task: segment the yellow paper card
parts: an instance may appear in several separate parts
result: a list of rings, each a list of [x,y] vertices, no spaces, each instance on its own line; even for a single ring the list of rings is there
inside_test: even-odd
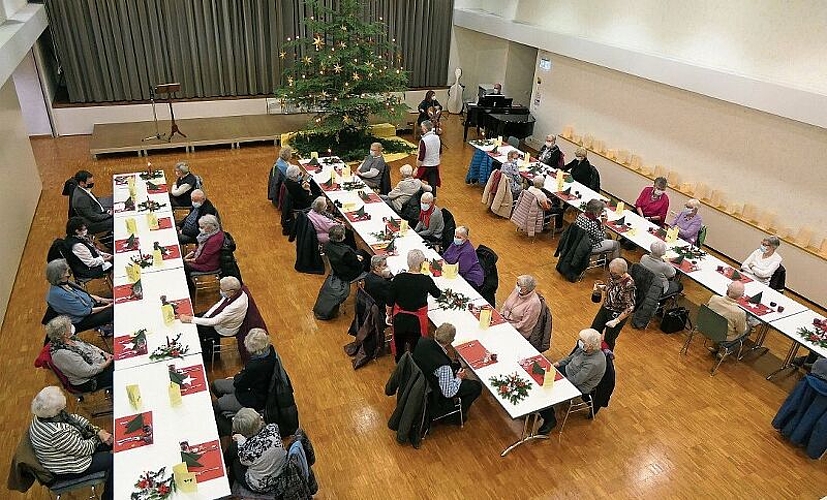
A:
[[[197,482],[195,473],[188,472],[183,474],[175,474],[175,480],[176,488],[180,491],[184,493],[192,493],[197,492]]]
[[[128,191],[131,199],[132,197],[133,199],[137,197],[137,191],[134,182],[130,185],[128,187]]]
[[[185,462],[181,462],[181,463],[176,464],[172,467],[173,473],[173,474],[177,475],[181,475],[186,474],[189,472],[187,466]]]
[[[492,317],[492,310],[488,308],[484,308],[480,310],[479,323],[480,328],[487,329],[490,325]]]
[[[314,152],[316,151],[312,152],[311,153],[311,159],[318,159],[319,157],[319,156],[318,152]]]
[[[448,279],[455,279],[458,275],[458,264],[449,264],[447,263],[443,265],[442,274]]]
[[[159,267],[163,266],[163,257],[160,248],[156,248],[153,252],[153,266],[155,267]]]
[[[165,326],[169,326],[173,324],[175,320],[175,314],[173,306],[170,304],[165,304],[161,306],[162,315]]]
[[[545,372],[542,386],[547,390],[552,390],[555,380],[556,370],[553,365]]]
[[[628,236],[635,236],[637,233],[637,228],[631,227],[627,232]]]
[[[621,214],[623,213],[625,209],[625,205],[624,202],[620,201],[621,202],[618,202],[615,212],[617,214]]]
[[[557,183],[557,190],[558,192],[563,191],[564,185],[564,177],[565,175],[563,171],[558,169],[557,171],[557,175],[556,179]]]
[[[130,217],[125,219],[126,228],[128,233],[131,235],[135,235],[137,232],[136,222],[134,218]]]
[[[142,405],[142,401],[140,389],[138,384],[132,384],[126,386],[127,395],[131,406],[136,410],[140,410]]]
[[[678,229],[677,227],[673,227],[668,230],[667,231],[666,238],[665,238],[667,243],[673,243],[677,240],[678,234]]]
[[[498,147],[502,146],[502,136],[498,136],[496,140],[496,146]]]
[[[127,185],[130,189],[134,188],[135,184],[136,184],[136,180],[134,175],[130,175],[127,179]]]
[[[132,264],[127,265],[126,270],[127,277],[129,282],[133,284],[140,280],[141,276],[141,269],[139,265],[134,263],[130,263]]]
[[[342,209],[345,212],[351,212],[356,210],[356,203],[354,202],[347,202],[343,204]]]
[[[343,167],[341,176],[345,179],[349,179],[348,180],[352,178],[352,173],[350,167],[346,166],[344,167]]]
[[[424,274],[429,274],[430,272],[430,264],[427,260],[422,263],[421,272]]]
[[[151,212],[146,215],[147,219],[147,223],[150,229],[155,230],[159,229],[159,221],[157,215],[153,212]]]
[[[403,219],[400,223],[400,233],[403,237],[406,234],[409,229],[409,225],[408,221]]]
[[[179,406],[183,403],[182,398],[180,387],[176,382],[170,382],[168,390],[170,403],[173,407]]]

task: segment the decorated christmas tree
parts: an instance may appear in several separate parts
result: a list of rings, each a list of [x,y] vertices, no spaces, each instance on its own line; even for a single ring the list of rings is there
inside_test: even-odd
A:
[[[369,121],[375,117],[394,123],[407,111],[400,94],[407,89],[408,74],[402,67],[402,52],[390,36],[382,18],[370,19],[364,0],[340,0],[337,9],[328,8],[316,0],[305,0],[305,9],[309,16],[304,21],[304,31],[288,38],[279,55],[285,66],[280,87],[274,91],[283,104],[292,104],[303,112],[314,113],[313,117],[291,144],[303,154],[331,149],[346,160],[352,159],[353,154],[363,157],[370,143],[378,139],[369,136]],[[381,141],[388,152],[407,150],[400,142]]]

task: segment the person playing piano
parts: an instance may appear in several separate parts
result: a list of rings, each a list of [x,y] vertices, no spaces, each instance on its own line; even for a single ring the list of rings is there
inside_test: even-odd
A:
[[[502,95],[502,85],[499,83],[495,83],[493,87],[493,89],[490,95]]]

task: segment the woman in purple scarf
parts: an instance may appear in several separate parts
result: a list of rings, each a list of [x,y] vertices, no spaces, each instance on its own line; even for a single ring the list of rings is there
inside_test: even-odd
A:
[[[443,254],[443,258],[447,264],[459,264],[458,269],[460,275],[474,287],[478,288],[482,285],[484,278],[484,272],[481,266],[474,248],[468,239],[469,231],[467,227],[463,226],[458,226],[455,231],[454,240],[452,244],[447,248]]]

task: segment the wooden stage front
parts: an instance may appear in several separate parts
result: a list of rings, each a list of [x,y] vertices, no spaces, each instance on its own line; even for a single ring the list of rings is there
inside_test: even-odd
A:
[[[94,124],[89,152],[94,160],[100,154],[136,152],[139,156],[145,156],[152,150],[184,149],[188,152],[194,151],[196,147],[226,145],[237,148],[243,143],[273,141],[275,145],[279,144],[281,134],[301,130],[311,117],[308,113],[287,115],[279,114],[186,119],[177,120],[180,129],[187,137],[176,135],[169,143],[164,139],[142,139],[155,135],[155,121],[109,124]],[[166,120],[158,120],[158,130],[163,134],[170,132],[170,122]]]

